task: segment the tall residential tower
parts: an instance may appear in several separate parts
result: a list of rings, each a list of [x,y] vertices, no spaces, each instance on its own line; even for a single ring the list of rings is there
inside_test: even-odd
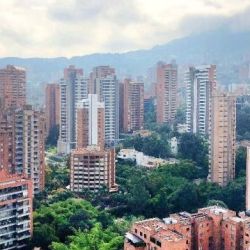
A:
[[[166,64],[162,62],[157,63],[157,80],[156,87],[157,109],[157,123],[171,123],[174,121],[176,113],[177,107],[177,67],[176,63]]]
[[[114,69],[108,66],[100,66],[93,69],[91,76],[91,81],[94,86],[92,89],[94,90],[93,92],[99,96],[99,101],[104,102],[105,108],[105,142],[106,146],[114,146],[117,142],[119,138],[119,84]]]
[[[119,118],[123,120],[123,131],[126,132],[133,132],[133,131],[142,129],[144,125],[144,84],[141,82],[135,82],[129,79],[125,79],[123,84],[122,87],[122,104],[123,112],[119,112],[123,116]]]
[[[60,133],[58,143],[58,152],[67,154],[70,153],[71,149],[75,148],[76,144],[76,118],[77,108],[78,102],[83,99],[87,98],[88,90],[88,79],[84,78],[82,69],[78,69],[73,66],[70,66],[64,70],[64,78],[60,82]]]
[[[213,92],[211,102],[211,113],[209,133],[209,180],[217,183],[222,186],[224,186],[235,177],[235,168],[236,146],[236,97],[228,93],[224,93],[217,90]]]
[[[187,98],[186,103],[186,121],[188,129],[188,132],[197,133],[204,135],[208,135],[209,123],[209,117],[210,103],[212,91],[216,85],[216,65],[203,65],[205,66],[194,67],[190,67],[188,71],[185,75],[186,89],[186,94]]]
[[[0,106],[2,110],[9,109],[7,108],[14,107],[22,107],[26,102],[26,72],[24,68],[22,68],[10,65],[7,65],[7,67],[3,69],[0,69]]]
[[[47,136],[51,130],[52,129],[59,125],[60,121],[60,85],[54,83],[52,84],[48,84],[46,85],[45,96],[45,105],[46,125],[46,130]]]

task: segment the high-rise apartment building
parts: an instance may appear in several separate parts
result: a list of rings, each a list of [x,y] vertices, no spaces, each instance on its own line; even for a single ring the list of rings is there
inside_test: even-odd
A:
[[[98,96],[95,94],[89,94],[88,99],[84,99],[78,103],[77,116],[77,148],[84,148],[90,145],[97,145],[103,148],[104,146],[104,136],[105,138],[104,131],[104,115],[105,117],[104,108],[104,103],[98,101]]]
[[[119,84],[114,69],[108,66],[100,66],[93,69],[91,76],[91,81],[94,86],[92,89],[95,94],[98,94],[100,101],[104,102],[105,108],[105,142],[106,146],[111,146],[115,145],[119,138]]]
[[[59,125],[60,121],[60,85],[54,83],[52,84],[48,84],[46,85],[45,94],[45,105],[46,125],[46,130],[47,136],[51,130],[52,129]]]
[[[70,187],[72,192],[81,192],[87,189],[91,191],[95,192],[104,186],[111,192],[117,191],[118,187],[115,181],[115,149],[109,149],[105,150],[98,146],[87,146],[89,147],[72,150],[71,157]]]
[[[7,109],[11,107],[22,107],[26,102],[26,73],[25,69],[18,67],[10,65],[7,65],[7,67],[3,69],[0,69],[0,106],[3,110]]]
[[[14,137],[13,139],[14,163],[15,172],[18,174],[24,174],[31,179],[33,183],[34,195],[44,189],[45,169],[45,150],[44,146],[45,126],[45,120],[44,115],[42,112],[34,110],[30,105],[26,105],[23,109],[18,109],[14,111],[13,119]]]
[[[215,182],[224,187],[230,180],[234,179],[235,175],[235,168],[236,146],[236,97],[228,93],[224,93],[217,90],[213,92],[211,100],[211,114],[210,118],[209,139],[209,179],[213,182]]]
[[[216,65],[204,65],[197,67],[190,67],[188,71],[185,75],[186,91],[186,121],[188,129],[188,132],[197,133],[204,135],[208,135],[209,123],[209,116],[210,104],[211,96],[212,92],[216,85]]]
[[[123,125],[122,127],[124,132],[131,132],[142,129],[144,125],[144,84],[140,82],[135,82],[129,79],[125,79],[122,87],[122,91],[123,95],[122,96],[122,100],[123,104],[120,106],[123,108],[123,112],[119,113],[123,115],[119,118],[123,120]]]
[[[58,150],[59,152],[68,154],[76,145],[76,118],[77,108],[78,102],[82,100],[87,98],[88,92],[88,79],[83,77],[83,69],[77,69],[73,66],[69,66],[71,67],[64,69],[64,78],[60,82],[60,133],[58,143]]]
[[[15,175],[11,175],[1,167],[0,174],[0,249],[10,250],[21,249],[26,249],[28,241],[31,238],[32,232],[32,182],[23,176]]]
[[[10,173],[14,173],[14,154],[13,150],[14,146],[13,133],[14,133],[12,125],[8,120],[8,119],[7,109],[4,113],[0,111],[0,169],[5,168],[6,171],[10,174]]]
[[[176,63],[166,64],[162,62],[157,63],[157,78],[156,87],[157,109],[157,123],[170,123],[174,121],[176,113],[177,107],[177,67]]]
[[[236,212],[217,206],[208,207],[199,209],[197,213],[192,214],[185,212],[181,212],[177,214],[171,214],[170,217],[161,220],[157,218],[148,219],[134,223],[130,231],[126,233],[124,245],[124,250],[146,250],[150,249],[165,250],[169,249],[174,250],[196,250],[200,249],[205,250],[227,250],[231,249],[236,250],[244,250],[250,248],[250,242],[249,238],[250,228],[250,217],[243,215],[240,217],[236,216]]]
[[[106,65],[102,66],[94,67],[92,72],[90,74],[90,80],[89,93],[96,94],[98,91],[99,86],[98,85],[98,80],[96,79],[105,78],[110,75],[115,75],[115,69],[110,67],[111,66],[104,66]]]

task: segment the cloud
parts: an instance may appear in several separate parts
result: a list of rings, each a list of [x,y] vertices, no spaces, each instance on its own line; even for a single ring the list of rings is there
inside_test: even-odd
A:
[[[235,32],[250,31],[250,7],[248,7],[243,11],[241,12],[231,16],[222,15],[214,14],[198,15],[200,14],[194,15],[189,15],[184,17],[181,21],[179,25],[179,30],[181,30],[181,33],[189,35],[190,34],[198,33],[215,30],[221,29],[228,30]]]
[[[38,56],[45,57],[81,55],[98,52],[121,52],[131,50],[149,48],[155,45],[164,43],[176,38],[189,34],[224,27],[228,25],[234,30],[245,30],[250,27],[249,0],[222,0],[218,1],[212,0],[177,0],[173,1],[151,0],[63,0],[22,0],[22,4],[17,0],[0,1],[0,7],[2,11],[0,17],[0,56],[20,56],[25,57]]]

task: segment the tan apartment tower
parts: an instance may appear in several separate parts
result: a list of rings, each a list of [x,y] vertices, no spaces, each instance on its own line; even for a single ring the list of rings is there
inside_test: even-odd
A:
[[[104,136],[105,138],[104,129],[104,103],[98,101],[98,96],[95,94],[89,94],[88,99],[84,99],[78,103],[77,116],[77,131],[76,129],[77,137],[77,148],[84,148],[90,145],[97,145],[104,149]]]
[[[118,187],[115,181],[115,149],[107,149],[105,150],[98,146],[89,146],[85,148],[79,148],[71,151],[71,164],[70,181],[70,185],[71,191],[76,192],[83,192],[87,190],[95,192],[102,188],[102,187],[106,187],[110,192],[114,192],[118,190]]]
[[[144,123],[144,84],[141,82],[135,82],[130,79],[125,79],[123,85],[121,86],[123,90],[120,90],[122,94],[122,100],[120,100],[124,103],[119,107],[123,109],[123,110],[124,111],[119,113],[123,115],[119,118],[123,120],[123,132],[132,132],[138,130],[143,129]]]
[[[46,134],[48,135],[52,129],[59,125],[60,121],[60,85],[53,83],[52,84],[48,84],[46,85],[45,94],[45,105],[46,125]]]
[[[209,174],[208,179],[222,186],[226,186],[229,181],[234,179],[235,175],[235,168],[236,146],[236,97],[228,93],[225,93],[218,90],[213,92],[211,100],[211,113],[209,135]]]
[[[157,63],[157,78],[156,89],[157,111],[157,123],[161,124],[164,123],[171,123],[174,121],[176,113],[177,105],[177,67],[176,63],[166,64],[162,62]]]
[[[9,109],[7,108],[14,107],[22,107],[26,102],[26,72],[24,68],[17,67],[12,65],[7,65],[5,69],[0,69],[0,106],[2,110]]]

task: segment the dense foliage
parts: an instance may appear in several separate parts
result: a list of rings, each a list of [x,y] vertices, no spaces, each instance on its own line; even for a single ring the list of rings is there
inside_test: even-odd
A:
[[[237,125],[236,129],[237,135],[237,139],[241,140],[244,139],[250,140],[250,106],[245,106],[244,108],[240,109],[238,107],[236,114],[236,121]]]
[[[34,212],[34,233],[31,246],[39,246],[43,249],[48,249],[52,242],[62,242],[60,243],[54,243],[52,249],[118,249],[122,246],[123,238],[121,235],[125,231],[119,232],[116,228],[114,220],[109,214],[104,211],[101,211],[94,207],[86,200],[72,198],[65,201],[56,202],[49,205],[43,205]],[[70,243],[68,247],[62,243],[68,243],[68,236],[70,236],[69,241]]]
[[[185,210],[191,212],[195,211],[199,208],[216,201],[220,204],[221,202],[230,208],[238,211],[244,209],[245,199],[245,177],[240,177],[228,184],[228,186],[222,188],[216,184],[207,182],[206,179],[197,179],[203,174],[203,170],[194,163],[190,161],[180,161],[179,164],[163,166],[153,170],[148,170],[131,165],[121,164],[117,165],[117,181],[120,187],[120,192],[112,195],[107,194],[96,199],[92,197],[92,202],[97,205],[104,207],[110,206],[110,212],[117,216],[123,216],[129,214],[137,215],[142,215],[146,217],[165,217],[172,213]]]
[[[200,177],[206,178],[208,174],[208,145],[205,139],[200,136],[190,133],[185,133],[180,136],[179,149],[178,147],[179,152],[179,156],[184,159],[189,159],[195,162],[200,169],[201,167],[200,174],[199,178]]]

